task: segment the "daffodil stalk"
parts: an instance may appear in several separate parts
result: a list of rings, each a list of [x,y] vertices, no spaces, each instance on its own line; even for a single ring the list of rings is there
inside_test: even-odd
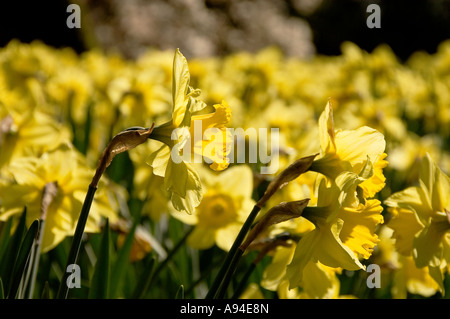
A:
[[[27,286],[29,281],[28,299],[31,299],[33,295],[37,273],[40,258],[41,248],[48,208],[51,203],[55,197],[57,193],[57,182],[52,182],[46,184],[43,191],[41,205],[41,213],[39,221],[39,228],[37,237],[34,242],[33,247],[30,258],[31,262],[28,266],[27,276],[24,282],[22,294],[25,295]]]
[[[237,299],[241,295],[245,288],[248,280],[250,276],[256,268],[259,263],[267,254],[275,249],[279,246],[289,247],[293,244],[288,241],[293,237],[289,234],[282,233],[282,234],[268,240],[261,241],[251,243],[247,249],[252,250],[256,249],[260,251],[259,252],[248,268],[246,272],[240,280],[239,279],[239,284],[235,291],[233,292],[232,299]]]
[[[90,184],[83,204],[74,235],[65,270],[69,265],[76,264],[86,223],[89,215],[89,213],[99,181],[104,172],[117,154],[127,151],[145,142],[153,131],[153,126],[149,128],[134,127],[127,129],[119,133],[112,139],[103,152],[98,164],[96,171]],[[66,299],[68,296],[69,288],[66,282],[71,274],[68,272],[64,272],[64,275],[60,283],[58,294],[58,299]]]
[[[275,179],[271,181],[263,195],[252,209],[228,253],[225,260],[214,281],[206,297],[208,299],[214,299],[223,298],[231,278],[241,257],[251,241],[248,241],[241,246],[259,212],[272,195],[288,183],[307,171],[308,171],[313,161],[317,154],[297,160],[280,173]]]

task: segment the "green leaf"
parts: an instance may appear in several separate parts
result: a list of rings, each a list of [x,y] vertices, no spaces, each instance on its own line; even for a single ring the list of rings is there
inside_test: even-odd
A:
[[[39,228],[39,221],[35,220],[32,224],[28,230],[22,243],[14,265],[12,280],[10,286],[8,294],[8,299],[14,299],[16,296],[26,265],[29,259],[30,253],[33,246],[34,241],[37,235]]]
[[[102,235],[99,252],[97,258],[97,262],[95,266],[94,273],[91,282],[91,286],[89,292],[89,299],[104,299],[108,298],[109,275],[110,243],[110,232],[109,221],[107,218]]]
[[[4,260],[4,255],[7,250],[8,245],[11,235],[12,224],[13,218],[9,218],[4,224],[1,231],[0,238],[0,260]]]
[[[135,222],[127,235],[125,241],[118,254],[117,260],[114,264],[111,275],[111,278],[115,279],[111,281],[110,292],[110,298],[116,298],[118,291],[120,285],[122,281],[122,278],[126,270],[129,263],[129,258],[134,238],[135,231],[138,223]]]
[[[41,299],[50,299],[49,284],[47,280],[44,285],[44,287],[41,295]]]
[[[153,256],[146,265],[146,270],[138,283],[135,290],[133,294],[133,299],[142,298],[145,294],[150,285],[153,275],[156,261],[154,256]]]
[[[0,277],[3,278],[3,283],[6,291],[8,291],[8,287],[10,287],[10,281],[12,277],[12,272],[17,256],[22,239],[26,229],[26,207],[25,207],[14,232],[12,236],[9,241],[4,253],[1,257],[0,270]]]
[[[0,299],[5,299],[5,297],[3,283],[2,279],[0,277]]]
[[[184,285],[180,285],[179,290],[178,288],[177,292],[175,296],[175,299],[184,299]]]

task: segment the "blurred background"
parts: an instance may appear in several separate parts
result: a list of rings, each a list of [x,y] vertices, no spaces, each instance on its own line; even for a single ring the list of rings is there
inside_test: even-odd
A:
[[[343,41],[351,41],[369,52],[382,43],[387,43],[403,62],[415,51],[419,50],[434,53],[439,43],[450,37],[450,0],[394,0],[207,0],[100,0],[79,0],[75,1],[53,0],[49,1],[10,1],[2,6],[0,14],[0,46],[5,46],[13,37],[27,43],[37,38],[54,47],[71,47],[80,52],[96,47],[121,54],[127,58],[135,58],[151,47],[162,49],[180,48],[188,58],[225,55],[240,50],[255,52],[268,46],[279,46],[287,56],[309,57],[315,54],[336,55],[341,53],[340,46]],[[68,16],[67,7],[71,2],[81,6],[81,29],[70,29],[65,25]],[[366,12],[367,6],[373,3],[381,7],[381,28],[368,29],[366,19],[371,14]]]

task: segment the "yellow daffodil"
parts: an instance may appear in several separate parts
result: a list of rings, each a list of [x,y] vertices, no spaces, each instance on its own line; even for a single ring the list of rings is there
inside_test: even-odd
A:
[[[358,259],[363,258],[369,258],[378,240],[375,230],[376,226],[383,222],[381,202],[377,200],[367,200],[361,204],[356,198],[356,186],[364,180],[356,175],[345,171],[338,179],[338,183],[327,188],[325,182],[320,183],[319,190],[318,207],[307,207],[304,211],[302,216],[314,223],[315,229],[304,235],[299,242],[293,258],[287,269],[287,275],[289,279],[291,288],[301,285],[304,275],[304,269],[310,260],[317,261],[329,267],[351,270],[366,269]]]
[[[0,219],[4,220],[23,211],[25,205],[27,209],[27,221],[29,226],[35,219],[42,218],[41,213],[43,192],[46,185],[52,182],[56,187],[54,196],[47,209],[45,220],[45,227],[42,244],[42,252],[46,252],[54,247],[66,237],[73,235],[87,189],[94,171],[84,165],[82,157],[73,149],[64,147],[44,154],[40,157],[22,157],[14,161],[7,169],[6,178],[0,182]],[[100,228],[101,216],[108,217],[112,222],[117,218],[117,214],[107,197],[106,191],[100,189],[94,201],[86,227],[86,232],[97,232]]]
[[[402,267],[394,274],[392,292],[394,298],[403,299],[407,297],[407,293],[416,294],[425,297],[429,297],[437,293],[440,287],[430,274],[428,267],[417,268],[413,259],[411,256],[399,256],[399,261]]]
[[[69,130],[65,127],[57,122],[52,118],[34,108],[30,108],[25,111],[11,107],[6,107],[0,104],[0,167],[7,165],[14,159],[25,156],[38,156],[47,151],[52,150],[65,143],[69,143],[71,136]]]
[[[450,261],[450,178],[444,174],[427,153],[420,164],[419,179],[419,186],[413,186],[393,194],[384,203],[393,208],[394,216],[389,226],[394,229],[394,236],[397,240],[400,253],[407,255],[412,254],[417,268],[428,267],[435,280],[442,286],[442,276],[440,268],[446,266]]]
[[[72,119],[77,125],[84,125],[87,119],[88,110],[90,99],[93,95],[93,90],[92,79],[88,73],[76,64],[72,66],[67,65],[47,81],[46,86],[46,92],[50,103],[54,103],[59,106],[68,118]]]
[[[191,164],[195,159],[195,154],[206,158],[212,169],[220,171],[228,166],[227,154],[229,153],[232,141],[230,135],[225,126],[230,120],[231,114],[230,108],[226,103],[215,105],[213,112],[205,112],[207,108],[206,104],[198,99],[200,91],[189,86],[190,77],[186,58],[176,49],[173,66],[173,78],[172,87],[173,107],[172,120],[154,129],[150,138],[161,141],[165,144],[150,156],[147,163],[153,167],[153,173],[164,178],[164,184],[170,195],[173,206],[178,210],[192,213],[200,203],[202,196],[202,186],[198,175]],[[186,160],[185,144],[187,144],[187,152],[192,151]]]
[[[253,187],[253,178],[251,169],[245,165],[236,165],[219,174],[205,170],[201,170],[202,174],[202,181],[205,186],[205,190],[201,204],[197,207],[192,215],[189,215],[178,212],[173,212],[173,216],[187,224],[195,225],[193,232],[188,238],[187,242],[191,246],[198,249],[206,249],[211,247],[215,244],[222,249],[228,251],[232,245],[247,216],[252,209],[255,203],[251,198]]]
[[[311,170],[318,171],[331,179],[335,179],[341,172],[347,171],[359,174],[368,159],[373,163],[374,168],[374,172],[373,176],[360,185],[364,192],[365,197],[372,197],[385,186],[385,179],[382,170],[387,164],[384,152],[386,145],[383,135],[374,129],[364,126],[355,130],[335,130],[334,126],[332,105],[329,102],[326,106],[319,119],[319,134],[320,138],[321,154],[320,158],[313,162]]]
[[[404,299],[408,297],[408,293],[420,295],[424,297],[430,297],[438,292],[439,287],[435,280],[431,277],[427,267],[417,268],[411,255],[405,255],[400,253],[396,248],[397,241],[393,235],[393,229],[389,227],[390,223],[383,225],[379,232],[380,241],[377,246],[377,251],[373,256],[372,262],[380,266],[384,271],[381,272],[381,286],[385,286],[384,282],[388,285],[390,280],[392,283],[391,291],[392,297],[396,299]]]
[[[312,299],[338,298],[340,284],[337,275],[341,269],[328,267],[319,262],[315,262],[311,260],[307,263],[304,269],[304,279],[300,287],[289,287],[289,281],[286,275],[286,267],[292,260],[296,246],[295,244],[289,247],[278,247],[270,264],[265,269],[261,283],[261,286],[266,289],[278,292],[279,298],[284,299]]]

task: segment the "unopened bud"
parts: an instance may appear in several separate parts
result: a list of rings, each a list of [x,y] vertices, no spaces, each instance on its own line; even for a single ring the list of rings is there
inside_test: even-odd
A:
[[[302,174],[308,171],[314,159],[318,154],[317,154],[299,159],[290,165],[277,176],[268,186],[264,194],[261,198],[256,205],[261,208],[274,193],[286,185],[286,184],[295,179]]]
[[[139,128],[135,127],[127,129],[119,133],[115,136],[113,138],[105,149],[99,161],[98,167],[92,182],[90,186],[96,187],[101,176],[105,170],[110,164],[115,156],[120,153],[127,151],[134,148],[139,145],[145,142],[153,131],[154,125],[149,128]]]
[[[291,219],[300,217],[304,209],[307,205],[310,199],[303,199],[303,200],[288,202],[283,202],[271,208],[252,229],[249,233],[245,241],[240,247],[241,251],[245,251],[250,244],[271,225],[277,224]]]

